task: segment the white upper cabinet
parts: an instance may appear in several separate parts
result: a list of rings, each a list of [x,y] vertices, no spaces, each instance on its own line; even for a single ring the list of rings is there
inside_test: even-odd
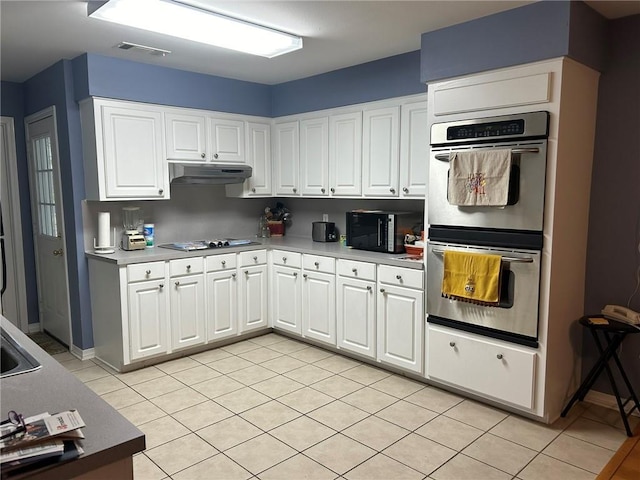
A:
[[[179,160],[202,161],[206,160],[207,156],[206,133],[206,117],[203,115],[190,115],[170,112],[165,114],[166,144],[168,160]]]
[[[85,164],[85,181],[86,199],[91,200],[126,200],[165,199],[169,198],[169,186],[164,144],[163,112],[161,108],[148,105],[98,99],[90,99],[80,104],[83,135],[83,152]]]
[[[329,121],[329,191],[332,196],[360,196],[362,192],[362,111],[335,115],[331,115]]]
[[[389,107],[367,110],[363,111],[363,192],[364,196],[387,197],[398,197],[399,171],[399,147],[400,125],[400,106]]]
[[[227,196],[243,197],[268,196],[272,195],[272,175],[271,152],[271,132],[269,123],[253,122],[246,122],[246,163],[252,167],[252,176],[240,184],[234,184],[226,185],[226,192]]]
[[[329,143],[329,122],[328,117],[323,117],[319,118],[300,120],[300,175],[301,191],[302,195],[319,196],[329,196],[329,191],[328,185],[329,181],[329,155],[328,151]]]
[[[207,121],[208,127],[208,140],[210,148],[210,152],[206,159],[213,163],[231,163],[238,164],[245,163],[245,144],[244,121],[225,118],[208,117]]]
[[[299,170],[299,121],[276,123],[274,126],[273,150],[274,194],[290,196],[295,195],[299,195],[299,180],[298,176]]]
[[[405,197],[417,197],[424,198],[427,192],[427,169],[429,154],[429,139],[427,109],[426,100],[419,102],[402,105],[401,110],[400,170],[400,196]]]

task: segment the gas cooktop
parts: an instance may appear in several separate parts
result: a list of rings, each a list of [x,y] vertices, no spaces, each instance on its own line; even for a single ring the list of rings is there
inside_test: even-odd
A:
[[[250,245],[258,245],[260,242],[248,239],[239,239],[225,238],[223,239],[201,240],[194,241],[178,242],[158,245],[159,247],[182,251],[206,250],[207,249],[220,248]]]

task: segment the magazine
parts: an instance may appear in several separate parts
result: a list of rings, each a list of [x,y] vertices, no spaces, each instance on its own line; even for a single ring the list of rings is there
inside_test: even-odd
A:
[[[72,410],[49,415],[43,414],[25,419],[25,430],[18,432],[14,435],[0,440],[0,449],[3,453],[7,450],[25,447],[27,445],[38,442],[46,441],[58,436],[66,438],[82,438],[82,434],[77,430],[85,426],[84,422],[76,410]],[[16,429],[16,425],[6,423],[0,426],[0,434],[4,435]]]

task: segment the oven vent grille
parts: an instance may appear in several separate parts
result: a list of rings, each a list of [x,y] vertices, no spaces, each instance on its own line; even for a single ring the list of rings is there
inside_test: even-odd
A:
[[[163,57],[171,53],[171,51],[154,47],[137,44],[129,42],[123,41],[116,45],[115,48],[126,50],[137,50],[145,52],[155,56],[161,56]]]

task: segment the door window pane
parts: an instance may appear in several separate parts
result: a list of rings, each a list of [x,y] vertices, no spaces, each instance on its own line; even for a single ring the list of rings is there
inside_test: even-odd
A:
[[[40,235],[44,235],[54,237],[58,237],[58,229],[56,213],[56,202],[54,185],[52,155],[51,152],[51,140],[49,136],[34,139],[33,145],[33,149],[35,156],[35,166],[36,170],[35,175],[37,198],[37,206],[39,231]]]

